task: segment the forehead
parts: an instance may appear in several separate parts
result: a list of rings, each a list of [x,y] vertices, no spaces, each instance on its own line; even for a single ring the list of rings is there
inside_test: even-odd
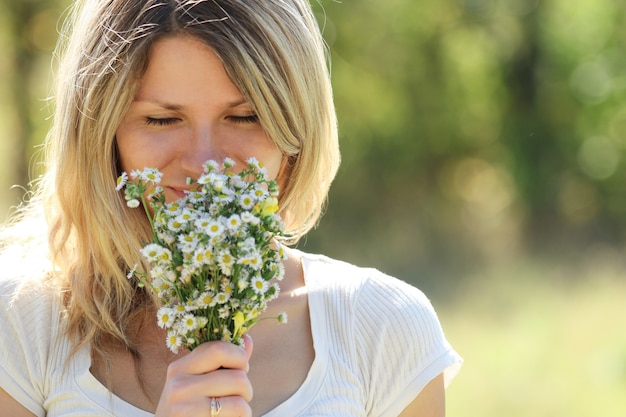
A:
[[[242,94],[227,75],[220,57],[207,45],[199,39],[189,36],[178,35],[159,39],[151,47],[146,68],[140,79],[135,100],[162,101],[194,101],[211,98],[215,99],[219,97],[223,100],[229,102],[241,101]]]

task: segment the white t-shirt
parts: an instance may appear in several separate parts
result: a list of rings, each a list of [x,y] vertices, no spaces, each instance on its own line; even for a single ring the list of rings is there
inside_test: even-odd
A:
[[[447,386],[463,361],[446,341],[435,312],[425,295],[414,287],[372,269],[360,268],[322,256],[302,253],[308,297],[315,358],[305,381],[295,394],[262,417],[318,417],[397,416],[415,397],[430,380],[443,372]],[[151,413],[141,410],[113,395],[90,373],[90,353],[87,347],[66,361],[72,345],[64,335],[61,319],[61,299],[51,290],[43,288],[20,291],[17,297],[12,296],[20,283],[17,278],[0,278],[0,386],[36,416],[60,417],[79,416],[151,417]]]

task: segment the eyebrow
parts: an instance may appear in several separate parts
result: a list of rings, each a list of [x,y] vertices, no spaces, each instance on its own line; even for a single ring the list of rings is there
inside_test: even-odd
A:
[[[227,104],[227,107],[232,108],[237,107],[244,104],[248,104],[248,102],[245,98],[241,98],[241,99]]]
[[[144,102],[153,104],[163,108],[167,110],[176,111],[184,110],[186,106],[176,104],[163,102],[157,99],[145,98],[137,98],[133,101],[139,103]],[[234,108],[244,104],[248,104],[248,101],[244,98],[231,102],[225,104],[227,108]]]

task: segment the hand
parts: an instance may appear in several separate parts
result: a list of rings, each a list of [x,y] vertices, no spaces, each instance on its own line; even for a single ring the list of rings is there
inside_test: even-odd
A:
[[[248,417],[252,415],[249,403],[252,398],[252,387],[247,375],[249,368],[249,360],[252,350],[252,339],[245,335],[245,350],[240,347],[227,342],[218,341],[204,343],[185,356],[171,363],[168,367],[166,380],[155,415],[155,417],[175,417],[180,416],[211,417],[211,397],[217,397],[222,405],[220,417]]]

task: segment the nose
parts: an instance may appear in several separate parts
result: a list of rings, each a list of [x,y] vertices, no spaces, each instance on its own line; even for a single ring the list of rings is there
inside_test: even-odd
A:
[[[180,160],[181,168],[187,172],[187,175],[195,179],[199,177],[202,172],[202,164],[210,159],[220,161],[224,157],[219,150],[218,146],[219,142],[216,133],[209,127],[195,128],[190,134],[187,140],[184,141]]]

